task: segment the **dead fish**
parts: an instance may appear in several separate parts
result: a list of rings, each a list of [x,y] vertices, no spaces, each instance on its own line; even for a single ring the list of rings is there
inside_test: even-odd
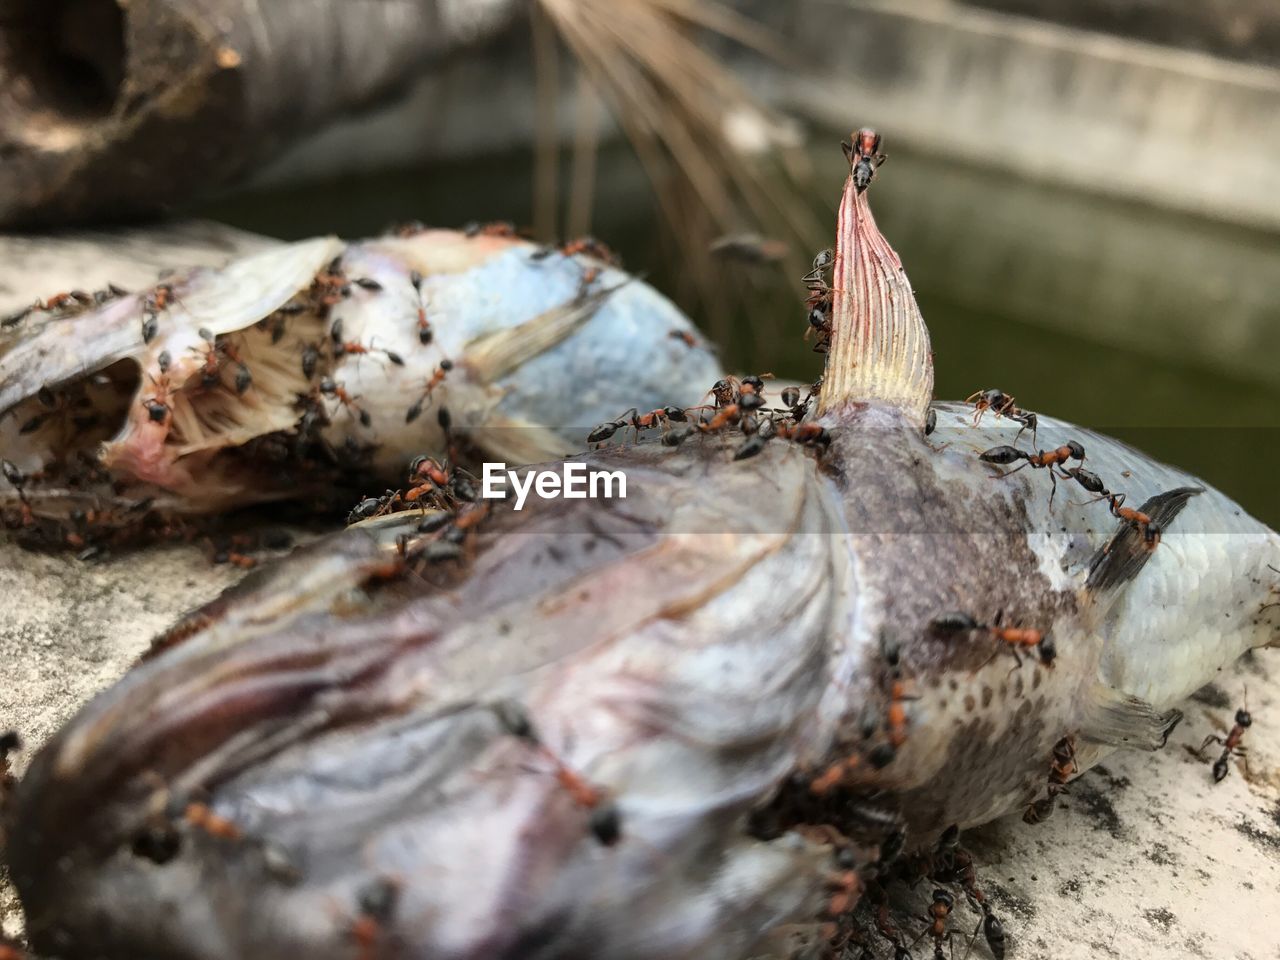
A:
[[[512,238],[426,229],[349,244],[330,237],[297,242],[243,258],[219,270],[197,269],[74,315],[36,311],[0,337],[0,452],[28,479],[22,492],[0,487],[0,504],[28,503],[35,516],[65,517],[73,508],[154,497],[156,508],[178,513],[210,512],[332,487],[342,472],[397,480],[413,455],[445,453],[443,418],[485,456],[518,464],[566,455],[581,449],[582,425],[614,415],[637,401],[696,403],[699,383],[722,374],[715,358],[680,312],[652,288],[619,271],[573,257],[531,262],[532,245]],[[685,350],[666,335],[674,328],[696,344]],[[284,464],[276,453],[295,451]]]
[[[1276,642],[1279,619],[1265,571],[1280,564],[1280,539],[1220,493],[1109,438],[1041,415],[1040,441],[1086,455],[1089,468],[1060,466],[1057,484],[1122,487],[1131,506],[1050,498],[1050,465],[1007,474],[982,454],[1015,442],[1020,422],[930,400],[933,379],[929,337],[896,254],[879,233],[852,169],[841,201],[834,267],[831,350],[816,409],[740,460],[741,435],[700,422],[682,443],[605,447],[567,462],[627,476],[626,498],[486,502],[484,521],[463,527],[462,514],[409,512],[373,518],[260,570],[158,639],[154,655],[86,707],[38,753],[8,808],[9,862],[35,946],[66,958],[154,956],[201,960],[400,955],[446,958],[719,958],[735,960],[768,952],[784,929],[818,929],[830,910],[847,908],[884,849],[928,847],[949,826],[969,827],[1040,801],[1064,738],[1081,771],[1115,748],[1158,749],[1179,717],[1175,704],[1247,649]],[[728,402],[713,417],[733,426]]]

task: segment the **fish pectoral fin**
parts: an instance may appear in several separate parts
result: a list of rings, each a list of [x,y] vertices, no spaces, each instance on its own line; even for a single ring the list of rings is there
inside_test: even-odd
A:
[[[1134,579],[1153,555],[1159,541],[1157,532],[1167,529],[1193,496],[1203,492],[1202,488],[1182,487],[1156,494],[1143,503],[1138,511],[1150,518],[1152,526],[1145,529],[1127,521],[1120,521],[1114,534],[1098,551],[1091,560],[1086,589],[1098,592],[1118,587]]]
[[[1160,711],[1150,703],[1138,697],[1129,695],[1099,682],[1090,691],[1087,698],[1086,718],[1081,730],[1082,739],[1111,746],[1150,750],[1161,749],[1183,715],[1178,709]]]

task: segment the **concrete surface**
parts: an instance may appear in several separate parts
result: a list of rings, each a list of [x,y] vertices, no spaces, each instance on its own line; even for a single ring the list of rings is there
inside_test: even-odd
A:
[[[1264,960],[1280,958],[1280,664],[1280,651],[1262,651],[1244,660],[1185,705],[1186,718],[1165,750],[1156,754],[1118,754],[1074,784],[1050,822],[1031,828],[1014,817],[971,833],[968,842],[981,864],[980,877],[1006,924],[1010,958],[1234,958]],[[186,609],[209,599],[240,576],[240,571],[211,564],[199,546],[162,547],[91,565],[67,557],[34,554],[0,543],[0,729],[18,728],[34,749],[90,697],[116,679],[147,646],[150,638]],[[1235,765],[1223,783],[1212,783],[1208,764],[1196,761],[1183,749],[1229,722],[1246,689],[1255,721],[1244,742],[1251,748],[1249,779]],[[0,924],[7,935],[19,933],[21,917],[10,889],[0,893]],[[962,957],[975,919],[962,905],[956,908],[957,955]],[[980,938],[974,956],[987,956]],[[915,955],[930,954],[922,941]]]

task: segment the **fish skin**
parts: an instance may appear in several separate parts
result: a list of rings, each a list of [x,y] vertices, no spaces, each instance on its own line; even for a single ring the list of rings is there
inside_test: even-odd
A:
[[[421,453],[444,457],[446,443],[436,415],[447,406],[457,430],[494,458],[521,463],[576,453],[589,427],[629,408],[698,403],[704,385],[724,375],[714,353],[688,319],[659,292],[620,270],[602,265],[594,283],[583,288],[586,257],[531,257],[538,248],[524,241],[431,229],[409,237],[386,237],[347,244],[331,236],[281,245],[234,261],[220,270],[198,268],[168,277],[175,301],[158,314],[155,338],[142,342],[143,290],[71,316],[37,313],[0,335],[0,451],[25,474],[37,474],[51,462],[70,461],[75,444],[111,472],[116,490],[103,485],[96,501],[73,483],[30,481],[25,491],[36,514],[63,520],[72,508],[156,497],[156,509],[168,513],[205,513],[332,489],[336,476],[314,462],[283,464],[254,451],[252,440],[296,432],[305,414],[298,401],[328,376],[357,399],[369,423],[334,400],[320,400],[328,419],[318,434],[331,450],[369,449],[362,480],[399,482],[409,460]],[[115,364],[138,369],[138,383],[114,402],[92,442],[48,428],[23,435],[21,426],[44,409],[36,398],[40,389],[71,386]],[[310,311],[289,317],[279,345],[254,326],[299,294],[340,254],[346,278],[368,278],[382,287],[374,291],[356,285],[321,319]],[[253,378],[241,397],[224,387],[202,388],[201,369],[209,348],[200,330],[217,335],[238,335],[257,345],[246,365]],[[173,403],[172,420],[155,421],[143,401],[166,390],[204,406],[216,400],[223,408],[197,431],[183,404]],[[323,359],[309,380],[299,372],[306,344],[327,346],[334,323],[341,323],[342,339],[372,350]],[[406,413],[445,358],[455,365],[417,419],[407,424]],[[409,278],[415,269],[422,275],[422,298],[435,338],[425,346],[418,338],[418,296]],[[508,361],[502,370],[484,371],[471,361],[498,345]],[[571,321],[534,336],[530,325],[561,310]],[[0,506],[17,507],[17,493],[0,477]],[[229,462],[217,456],[227,448],[246,453]],[[693,346],[669,336],[672,330],[688,334]],[[378,351],[391,351],[404,362],[396,365]],[[269,382],[281,384],[277,397],[265,390]]]
[[[969,406],[939,403],[937,430],[927,439],[899,409],[869,405],[837,424],[825,457],[775,440],[753,461],[732,462],[732,441],[703,436],[674,451],[654,443],[595,452],[582,459],[630,474],[626,501],[530,501],[521,513],[502,508],[479,530],[473,565],[434,586],[414,578],[371,588],[368,574],[407,522],[393,518],[340,533],[242,586],[223,612],[91,702],[34,760],[10,811],[10,861],[36,947],[75,957],[264,958],[299,952],[323,959],[353,956],[349,932],[361,889],[391,877],[401,893],[385,935],[408,957],[745,957],[782,924],[817,922],[830,887],[831,853],[792,822],[768,839],[748,819],[805,791],[805,776],[884,737],[861,738],[862,720],[889,707],[881,632],[899,640],[903,678],[912,685],[905,741],[886,768],[856,767],[840,798],[900,812],[916,847],[953,822],[967,827],[1022,808],[1042,792],[1053,742],[1075,732],[1082,769],[1111,751],[1093,708],[1100,682],[1167,709],[1245,650],[1275,641],[1279,620],[1266,564],[1280,565],[1280,539],[1211,487],[1191,498],[1136,577],[1104,595],[1084,588],[1092,560],[1117,528],[1104,503],[1076,506],[1065,484],[1050,511],[1048,474],[1028,468],[1006,479],[977,454],[1014,438],[1019,425],[990,416],[975,428]],[[182,826],[182,851],[162,867],[128,852],[147,815],[157,773],[177,796],[199,790],[249,838],[233,844]],[[1094,471],[1137,503],[1158,491],[1203,484],[1094,432],[1041,417],[1039,447],[1079,440]],[[602,848],[545,759],[502,730],[488,704],[521,701],[543,740],[576,771],[617,799],[624,839]],[[1052,671],[993,652],[990,637],[940,640],[925,627],[943,609],[991,617],[998,606],[1014,621],[1052,630],[1060,653]],[[285,585],[322,562],[328,571],[294,612],[280,607]],[[284,884],[265,867],[265,846],[287,852],[301,879]]]

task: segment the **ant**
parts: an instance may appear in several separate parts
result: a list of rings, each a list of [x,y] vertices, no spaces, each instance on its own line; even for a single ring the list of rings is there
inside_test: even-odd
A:
[[[1146,543],[1150,549],[1154,549],[1159,543],[1162,535],[1162,527],[1147,514],[1139,510],[1123,506],[1126,494],[1113,494],[1104,492],[1099,498],[1108,500],[1110,511],[1117,519],[1128,523],[1142,534]]]
[[[567,242],[560,248],[560,252],[567,257],[571,257],[580,254],[599,260],[610,266],[619,267],[622,261],[610,248],[596,238],[589,236],[586,236]]]
[[[1061,793],[1068,792],[1067,783],[1078,771],[1074,747],[1074,736],[1068,735],[1059,740],[1053,748],[1046,797],[1030,804],[1024,813],[1023,820],[1029,824],[1038,824],[1049,818],[1055,808],[1057,796]]]
[[[1012,464],[1021,458],[1024,463],[1010,471],[1000,474],[1000,478],[1008,478],[1028,465],[1035,469],[1048,468],[1053,488],[1050,499],[1051,505],[1056,492],[1057,473],[1052,469],[1056,466],[1067,476],[1064,464],[1073,459],[1082,463],[1085,457],[1084,447],[1073,439],[1050,451],[1041,450],[1033,454],[1005,445],[994,447],[983,452],[979,457],[982,461],[1002,465]],[[1088,475],[1091,480],[1097,480],[1092,475]]]
[[[1252,717],[1248,710],[1247,706],[1236,711],[1234,724],[1225,739],[1212,734],[1205,738],[1197,754],[1201,756],[1210,743],[1216,743],[1222,745],[1224,749],[1212,768],[1214,782],[1221,782],[1229,771],[1229,760],[1232,755],[1241,757],[1247,770],[1246,748],[1240,745],[1245,732],[1252,724]]]
[[[929,925],[912,944],[927,935],[932,936],[934,943],[934,960],[943,960],[942,943],[951,938],[951,933],[947,929],[947,920],[954,908],[954,899],[950,893],[940,888],[935,888],[932,894],[932,900],[928,908],[928,915],[924,918]]]
[[[832,305],[833,292],[828,283],[826,276],[835,260],[831,249],[822,250],[814,259],[811,271],[801,279],[809,293],[805,303],[808,313],[809,326],[804,336],[806,342],[810,334],[817,331],[818,337],[813,352],[824,353],[828,351],[831,332],[830,314]]]
[[[367,355],[373,352],[382,353],[389,361],[398,366],[404,366],[404,361],[400,355],[388,349],[366,346],[355,341],[335,341],[334,346],[334,353],[339,356],[360,355]],[[336,323],[334,328],[340,332],[341,328]]]
[[[587,443],[602,443],[608,440],[620,429],[629,425],[634,429],[637,439],[640,432],[660,425],[665,427],[671,422],[687,422],[687,414],[682,408],[668,405],[639,415],[637,408],[632,408],[615,420],[607,421],[597,426],[588,434]]]
[[[851,135],[852,145],[843,141],[841,145],[847,159],[852,165],[852,174],[857,191],[862,194],[872,180],[878,167],[888,158],[880,152],[882,136],[871,128],[862,128]]]
[[[370,414],[357,403],[358,397],[352,397],[342,386],[327,378],[320,382],[318,388],[320,393],[327,397],[336,398],[341,405],[354,412],[362,426],[367,428],[371,426],[372,420]]]
[[[507,733],[525,742],[547,759],[555,768],[556,779],[577,805],[591,811],[589,826],[592,834],[602,846],[613,846],[622,839],[622,822],[620,812],[615,804],[608,801],[606,792],[601,788],[591,785],[551,751],[542,741],[523,707],[511,701],[505,701],[491,706],[494,714]]]
[[[168,309],[177,298],[172,283],[160,283],[154,287],[142,298],[142,309],[143,317],[141,330],[144,343],[150,343],[158,331],[158,314]]]
[[[16,325],[32,312],[40,311],[50,313],[57,312],[64,316],[72,314],[90,306],[104,302],[109,297],[99,301],[96,295],[91,295],[79,289],[68,292],[58,293],[46,299],[37,299],[33,304],[5,317],[1,325],[6,328]],[[113,290],[120,289],[113,286]]]
[[[793,426],[784,424],[778,428],[779,436],[805,446],[815,447],[824,450],[830,445],[831,435],[825,428],[815,423],[805,423]]]
[[[232,821],[216,814],[204,803],[191,802],[183,810],[183,820],[192,827],[201,830],[213,838],[228,841],[238,841],[244,838],[243,831]]]
[[[418,399],[409,409],[406,414],[405,423],[413,422],[422,412],[435,388],[444,381],[447,375],[453,368],[453,362],[446,358],[441,360],[439,364],[425,385],[422,395]]]
[[[377,953],[377,945],[394,916],[400,893],[400,882],[391,878],[383,877],[373,881],[357,892],[357,904],[360,912],[350,926],[348,934],[360,949],[359,960],[373,960]]]
[[[237,364],[237,370],[234,382],[236,394],[243,394],[252,383],[252,377],[246,364],[242,361],[234,347],[229,342],[217,343],[215,335],[206,328],[199,328],[198,335],[208,344],[201,370],[201,383],[204,388],[209,389],[220,383],[221,362],[220,355]],[[168,368],[167,355],[161,354],[161,372]]]
[[[670,338],[679,340],[692,350],[698,346],[698,342],[692,333],[688,331],[676,328],[671,330],[668,335]]]
[[[424,496],[446,489],[450,483],[450,475],[447,469],[432,458],[423,456],[416,459],[410,466],[410,481],[416,484],[402,498],[407,502],[415,502]]]
[[[465,237],[472,238],[480,236],[506,238],[514,238],[518,235],[514,224],[509,221],[495,221],[483,224],[473,221],[464,226],[463,230]]]
[[[156,388],[156,393],[142,401],[151,422],[162,424],[166,424],[170,418],[172,411],[170,404],[170,387],[167,377],[163,376],[158,380],[149,376]]]
[[[978,425],[987,410],[993,410],[996,416],[1015,420],[1021,425],[1015,440],[1027,429],[1032,430],[1032,443],[1036,442],[1038,419],[1035,413],[1022,410],[1015,405],[1015,397],[1005,394],[999,387],[975,392],[966,398],[966,402],[974,402],[975,409],[973,421],[974,426]]]
[[[935,617],[929,624],[931,630],[938,633],[953,634],[978,630],[986,632],[999,641],[1003,642],[1017,663],[1015,669],[1021,666],[1022,661],[1018,651],[1019,647],[1035,649],[1042,665],[1050,669],[1056,657],[1056,646],[1051,636],[1033,628],[1004,627],[999,625],[1001,614],[997,614],[996,624],[983,624],[964,612],[951,612]],[[992,658],[1000,651],[998,647]]]
[[[431,343],[434,337],[434,332],[428,318],[421,288],[424,277],[415,269],[410,275],[410,281],[416,296],[417,304],[417,329],[419,341],[423,346]]]

